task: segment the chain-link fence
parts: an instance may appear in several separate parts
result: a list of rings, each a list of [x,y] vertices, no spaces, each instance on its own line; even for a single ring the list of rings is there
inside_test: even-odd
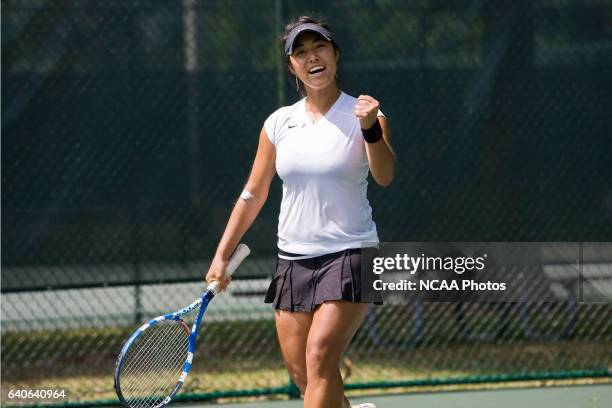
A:
[[[149,317],[178,308],[201,292],[202,278],[231,209],[249,173],[262,123],[277,107],[295,102],[297,97],[276,43],[284,22],[315,9],[330,23],[342,50],[340,79],[347,94],[373,94],[389,119],[398,166],[394,185],[384,190],[370,183],[369,195],[381,238],[386,241],[610,241],[612,237],[612,0],[433,1],[359,0],[337,2],[263,1],[102,1],[2,0],[2,403],[9,388],[65,388],[71,401],[113,400],[112,369],[122,343],[137,324]],[[609,374],[612,334],[610,303],[426,303],[407,300],[373,308],[347,354],[348,387],[381,386]],[[274,266],[280,183],[275,180],[266,206],[244,239],[254,252],[234,281],[230,296],[217,298],[207,315],[194,370],[182,393],[205,397],[254,393],[291,392],[278,348],[271,309],[261,301]],[[609,262],[595,265],[601,276],[611,273]]]

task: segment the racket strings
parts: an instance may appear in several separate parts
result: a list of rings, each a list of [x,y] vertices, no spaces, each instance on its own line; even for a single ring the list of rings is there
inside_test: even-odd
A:
[[[156,360],[143,355],[141,354],[149,352],[154,348],[154,344],[160,342],[160,341],[164,334],[165,330],[157,330],[149,329],[150,331],[140,336],[143,338],[139,339],[141,344],[135,345],[130,349],[131,353],[128,359],[139,362],[140,364],[129,362],[124,363],[124,368],[122,371],[122,377],[128,378],[132,373],[140,371],[147,372],[155,365]]]
[[[144,407],[158,405],[168,395],[173,391],[183,367],[186,356],[187,344],[181,345],[186,337],[184,330],[180,331],[172,330],[171,336],[179,337],[168,337],[168,328],[161,330],[152,330],[151,336],[143,342],[134,357],[138,364],[131,365],[130,370],[126,370],[124,374],[126,384],[124,395],[129,401],[130,405],[136,407]],[[177,344],[176,351],[169,350],[168,345]],[[155,347],[163,343],[163,347]]]
[[[174,389],[183,370],[188,350],[188,332],[180,322],[174,321],[163,321],[148,328],[139,336],[131,347],[122,366],[121,381],[122,394],[131,407],[152,407],[160,404]]]
[[[143,397],[147,401],[152,397],[164,398],[171,393],[175,386],[182,371],[185,359],[178,356],[168,363],[168,359],[164,360],[163,371],[158,370],[153,374],[146,376],[142,375],[132,380],[133,382],[126,392],[129,394],[132,393],[138,397]],[[162,359],[158,359],[148,366],[142,370],[149,370],[159,364]],[[173,365],[175,367],[165,368],[169,365]]]
[[[173,324],[158,323],[162,325],[153,329],[150,328],[140,336],[138,344],[134,344],[130,349],[130,353],[126,359],[126,363],[124,366],[123,375],[125,376],[130,374],[137,370],[146,370],[151,368],[157,361],[154,359],[147,359],[146,356],[142,356],[142,353],[150,352],[153,350],[159,351],[159,348],[155,346],[156,343],[161,345],[161,341],[168,331],[165,327],[173,328]],[[139,362],[141,364],[131,363],[127,363],[127,359]]]
[[[181,372],[186,356],[187,344],[184,332],[176,333],[176,330],[168,330],[172,325],[165,325],[166,327],[160,327],[161,330],[151,330],[150,336],[144,340],[133,356],[133,364],[127,366],[123,374],[127,382],[126,387],[126,392],[135,391],[135,394],[142,395],[142,391],[163,391],[159,384],[168,385],[167,381],[162,383],[161,378],[170,376],[171,385],[176,384],[177,376],[177,372]],[[175,344],[174,350],[168,348]]]

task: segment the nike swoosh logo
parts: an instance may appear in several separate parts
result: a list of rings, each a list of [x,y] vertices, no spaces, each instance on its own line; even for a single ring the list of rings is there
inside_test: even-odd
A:
[[[297,124],[293,125],[288,125],[288,128],[293,128],[298,126],[300,125]]]

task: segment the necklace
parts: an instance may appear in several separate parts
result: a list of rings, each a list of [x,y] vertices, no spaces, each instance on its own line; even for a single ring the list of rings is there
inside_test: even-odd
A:
[[[320,116],[316,117],[317,115],[313,113],[311,109],[309,113],[309,111],[308,107],[310,104],[308,98],[306,98],[305,105],[306,114],[308,118],[310,123],[314,125],[315,124],[329,112],[334,105],[338,100],[341,94],[341,90],[338,90],[337,95],[335,99],[331,104],[325,111],[325,113],[318,112]],[[311,116],[316,116],[314,117]]]

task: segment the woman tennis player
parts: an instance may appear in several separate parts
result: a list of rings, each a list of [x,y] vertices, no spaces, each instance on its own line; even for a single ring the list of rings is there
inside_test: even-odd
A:
[[[327,25],[307,16],[302,16],[287,25],[281,39],[281,45],[288,68],[303,99],[292,105],[280,108],[267,118],[261,131],[257,153],[247,184],[233,210],[206,277],[206,281],[218,280],[222,289],[229,283],[223,274],[233,250],[256,217],[266,200],[271,182],[276,172],[283,181],[278,230],[278,261],[276,270],[265,300],[276,309],[275,317],[278,337],[287,369],[304,396],[304,407],[309,408],[351,407],[344,394],[339,365],[344,352],[365,317],[369,303],[378,303],[381,299],[366,295],[360,284],[360,249],[365,243],[377,244],[378,235],[366,194],[368,172],[380,186],[388,186],[393,179],[395,158],[389,143],[389,128],[376,99],[367,95],[352,97],[341,91],[337,79],[340,49]],[[372,408],[374,404],[361,404],[362,408]]]

